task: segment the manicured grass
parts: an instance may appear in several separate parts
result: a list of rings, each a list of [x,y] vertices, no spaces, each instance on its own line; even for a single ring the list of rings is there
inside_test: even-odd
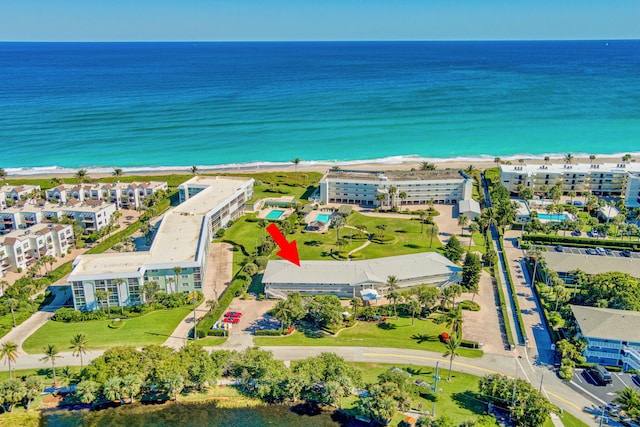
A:
[[[566,411],[558,415],[562,422],[565,427],[587,427],[588,425],[571,414]]]
[[[49,321],[28,338],[23,345],[23,349],[28,353],[41,353],[46,344],[56,345],[60,351],[68,351],[72,337],[79,333],[83,333],[87,335],[89,349],[101,349],[119,345],[141,346],[155,344],[162,344],[169,336],[184,317],[191,312],[189,307],[176,309],[155,311],[141,317],[127,319],[124,327],[117,329],[112,329],[107,326],[110,320],[93,321],[69,323]]]
[[[23,427],[37,427],[41,425],[41,413],[39,410],[31,409],[27,411],[21,407],[16,407],[12,412],[0,414],[0,427],[14,427],[18,426]]]
[[[474,419],[486,414],[487,407],[477,394],[479,377],[468,374],[452,371],[451,381],[447,383],[448,369],[448,364],[440,364],[438,388],[437,398],[435,402],[431,393],[412,399],[411,408],[417,411],[421,402],[422,410],[432,412],[434,408],[436,417],[444,415],[451,419],[454,425],[458,425],[465,420]],[[366,363],[353,363],[353,365],[361,371],[365,383],[374,383],[378,381],[378,376],[383,372],[391,368],[390,364]],[[411,373],[411,381],[420,379],[432,385],[436,368],[412,365],[392,365]],[[354,408],[357,398],[353,397],[345,400],[345,409]],[[404,415],[398,413],[389,425],[396,426],[403,419]],[[485,416],[486,423],[481,425],[491,425],[492,416]]]
[[[221,344],[225,342],[229,338],[225,337],[205,337],[207,338],[198,339],[197,344],[203,346],[216,346]]]
[[[388,318],[386,325],[373,322],[360,322],[352,328],[344,330],[336,337],[332,337],[314,329],[298,331],[288,337],[254,337],[254,344],[261,346],[341,346],[401,348],[430,351],[442,353],[446,351],[444,344],[439,341],[438,335],[448,329],[441,325],[437,325],[430,320],[415,320],[415,325],[411,327],[411,319],[401,317],[397,320]],[[466,357],[481,357],[484,351],[459,347],[459,355]]]

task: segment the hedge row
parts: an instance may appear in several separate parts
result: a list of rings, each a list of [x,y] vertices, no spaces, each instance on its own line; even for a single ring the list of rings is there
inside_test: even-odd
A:
[[[517,326],[523,339],[526,343],[527,337],[526,330],[524,324],[514,283],[511,273],[510,269],[506,260],[505,251],[502,236],[500,236],[499,241],[500,248],[506,271],[509,288],[511,292],[514,307],[516,312],[517,322]]]
[[[506,301],[502,287],[501,281],[496,273],[497,267],[493,265],[492,272],[495,286],[497,287],[501,313],[502,315],[505,332],[507,338],[507,342],[510,347],[515,346],[515,342],[513,337],[513,333],[511,329],[508,314],[506,308]]]
[[[281,336],[283,335],[281,331],[279,330],[257,330],[253,333],[257,336]]]
[[[630,249],[636,251],[640,250],[640,242],[625,241],[621,240],[598,239],[581,237],[565,236],[553,236],[537,234],[526,234],[521,238],[525,241],[530,241],[537,244],[546,244],[550,245],[563,244],[579,247],[600,247],[619,250]]]

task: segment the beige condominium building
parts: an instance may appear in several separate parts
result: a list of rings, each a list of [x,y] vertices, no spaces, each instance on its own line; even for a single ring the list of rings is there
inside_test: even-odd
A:
[[[500,168],[500,181],[512,193],[518,193],[521,188],[531,188],[535,192],[546,192],[557,183],[560,183],[565,194],[572,192],[581,195],[587,192],[597,196],[608,196],[624,198],[627,206],[634,207],[640,206],[640,163],[582,163],[580,164],[518,164],[510,165],[502,164]]]
[[[460,171],[454,170],[414,171],[388,171],[384,172],[368,171],[329,170],[320,181],[319,198],[322,203],[334,203],[357,204],[367,206],[388,206],[423,205],[432,202],[442,204],[452,204],[472,198],[473,180]]]
[[[73,226],[66,224],[39,224],[27,229],[16,230],[0,237],[0,276],[2,276],[8,271],[18,271],[26,268],[39,259],[45,256],[50,256],[59,257],[66,253],[73,245]]]
[[[73,269],[68,281],[72,288],[75,309],[92,310],[99,306],[94,293],[99,290],[107,291],[110,305],[135,305],[143,302],[142,285],[150,280],[158,283],[160,290],[167,293],[202,291],[206,276],[206,267],[210,244],[215,232],[243,214],[246,201],[253,197],[253,179],[197,176],[179,185],[180,204],[165,214],[160,224],[150,250],[130,253],[115,253],[79,256],[74,262]]]

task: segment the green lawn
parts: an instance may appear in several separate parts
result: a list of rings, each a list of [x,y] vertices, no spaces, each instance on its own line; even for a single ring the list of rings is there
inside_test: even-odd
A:
[[[254,344],[261,346],[346,346],[403,348],[430,351],[442,353],[446,352],[445,345],[438,340],[438,335],[448,329],[442,325],[437,325],[430,320],[415,320],[415,325],[411,327],[411,319],[401,317],[397,320],[389,319],[386,326],[375,322],[359,322],[355,327],[342,331],[336,338],[314,330],[298,331],[288,337],[254,337]],[[479,350],[460,348],[459,352],[461,356],[470,357],[482,357],[483,351]]]
[[[207,338],[198,339],[197,344],[203,346],[216,346],[221,344],[225,342],[229,338],[225,337],[205,337]]]
[[[452,378],[450,382],[445,381],[448,373],[447,364],[441,364],[439,374],[442,380],[438,382],[438,389],[443,391],[437,393],[437,398],[435,402],[430,394],[416,398],[412,401],[411,408],[417,410],[421,402],[423,411],[432,412],[435,407],[436,418],[444,414],[451,419],[454,425],[458,425],[465,420],[476,419],[486,413],[486,406],[477,394],[479,377],[458,372],[452,371]],[[393,366],[388,364],[366,363],[354,363],[352,364],[362,372],[364,382],[369,383],[377,382],[377,376]],[[412,365],[393,365],[412,374],[411,380],[420,379],[432,385],[435,368]],[[353,397],[345,400],[345,408],[353,408],[357,398]],[[397,413],[389,425],[395,426],[405,417]]]
[[[136,347],[153,344],[162,344],[185,316],[191,312],[190,307],[176,309],[155,311],[138,318],[126,319],[126,324],[118,329],[112,329],[107,326],[109,321],[105,320],[69,323],[49,321],[28,338],[23,345],[23,349],[28,353],[41,353],[46,344],[56,345],[60,351],[67,351],[73,336],[79,333],[87,334],[89,349],[102,349],[118,345],[131,345]]]

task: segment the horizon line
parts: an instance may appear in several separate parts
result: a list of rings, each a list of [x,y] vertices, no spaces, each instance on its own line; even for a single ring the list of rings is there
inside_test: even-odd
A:
[[[156,40],[0,40],[0,43],[365,43],[369,42],[380,43],[387,42],[385,43],[427,42],[431,43],[444,42],[567,42],[572,41],[577,42],[600,41],[604,42],[615,41],[640,41],[640,38],[588,38],[546,39],[356,39],[334,40],[286,40],[282,39],[264,40]]]

